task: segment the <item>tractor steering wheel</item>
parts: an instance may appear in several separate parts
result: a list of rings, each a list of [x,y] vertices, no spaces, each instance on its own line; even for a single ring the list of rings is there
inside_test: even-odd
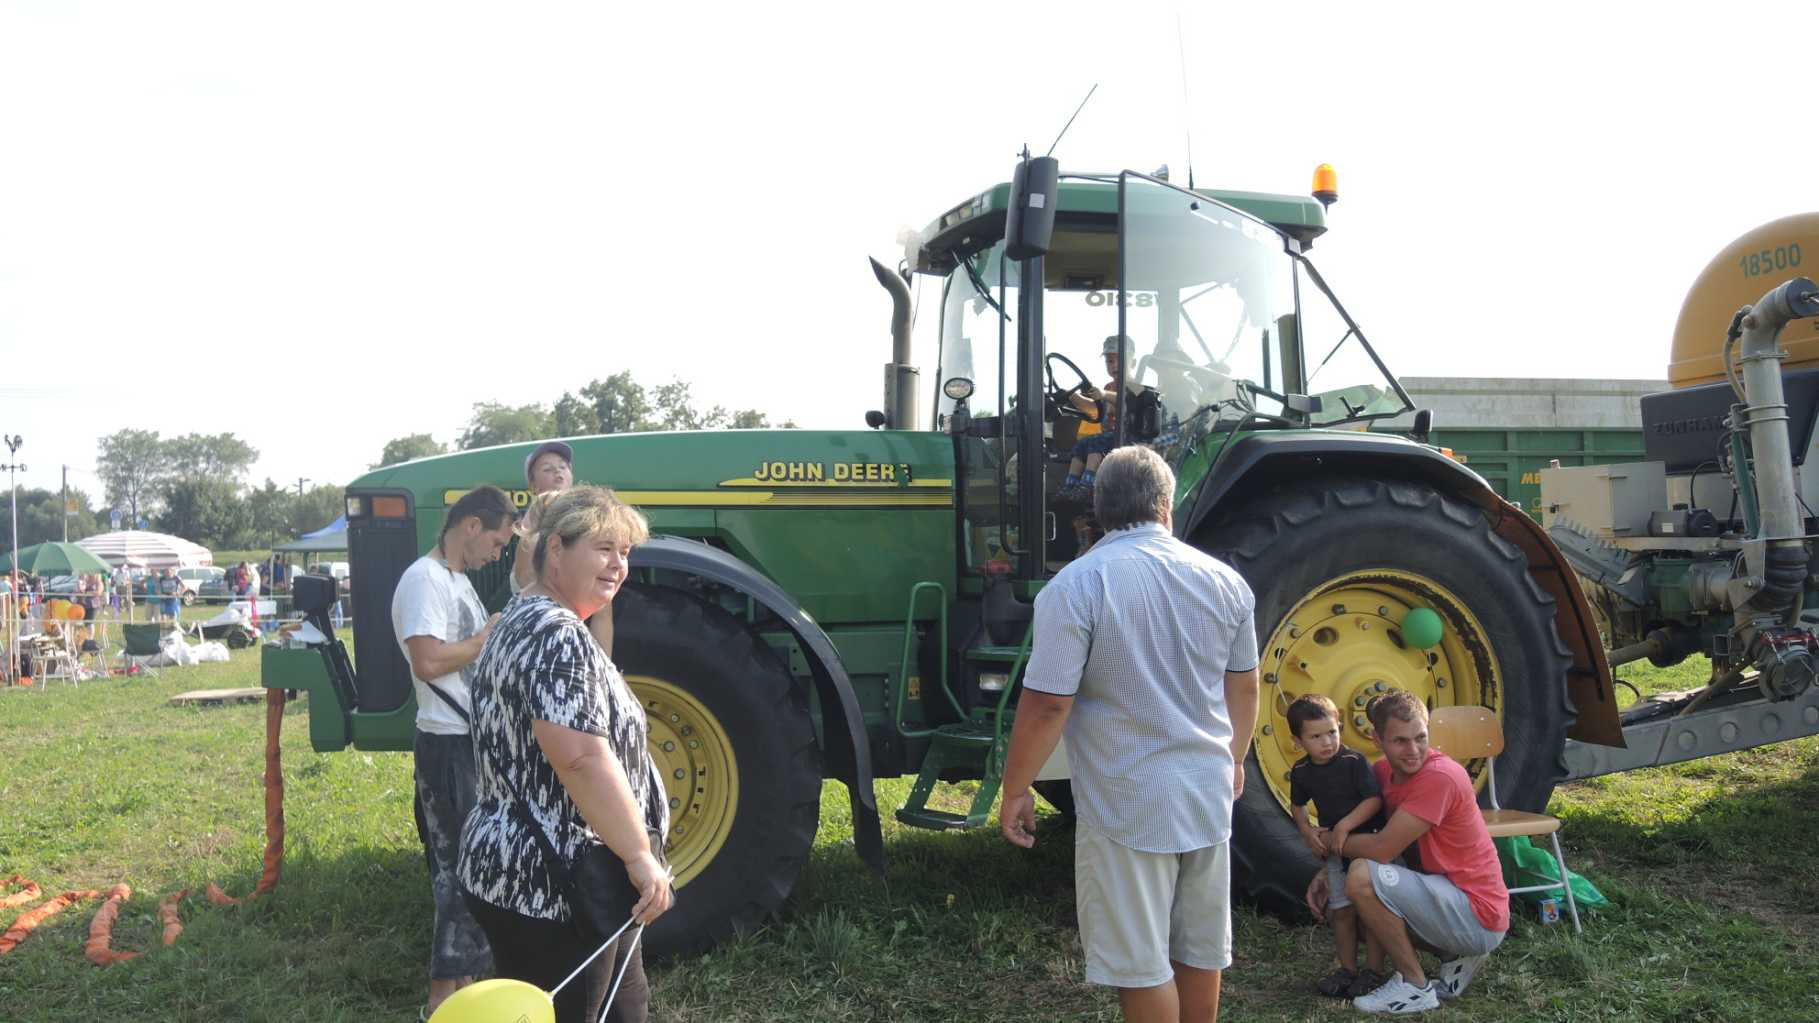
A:
[[[1093,386],[1084,372],[1066,356],[1060,353],[1050,353],[1045,357],[1044,368],[1047,384],[1046,401],[1056,417],[1081,419],[1086,422],[1101,423],[1102,411],[1096,404],[1092,412],[1083,411],[1073,404],[1072,398],[1081,395],[1084,389]],[[1054,367],[1056,361],[1062,363],[1078,377],[1078,383],[1064,389],[1056,381]]]

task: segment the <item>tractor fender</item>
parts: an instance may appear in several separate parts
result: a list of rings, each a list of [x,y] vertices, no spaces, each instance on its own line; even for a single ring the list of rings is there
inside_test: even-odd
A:
[[[1535,521],[1518,506],[1506,501],[1477,473],[1434,448],[1395,435],[1342,431],[1256,433],[1238,440],[1214,462],[1212,473],[1196,490],[1185,514],[1176,521],[1176,535],[1186,540],[1216,521],[1218,510],[1244,500],[1278,482],[1336,473],[1422,482],[1482,510],[1495,534],[1520,549],[1528,562],[1530,579],[1554,600],[1556,630],[1573,657],[1566,685],[1578,717],[1567,734],[1578,741],[1622,747],[1624,743],[1615,700],[1611,669],[1588,602],[1563,554]]]
[[[729,587],[753,599],[780,619],[798,639],[814,679],[823,717],[822,752],[828,772],[848,787],[852,804],[855,848],[863,861],[881,874],[885,866],[881,827],[874,789],[871,751],[860,706],[836,648],[826,634],[797,601],[773,581],[729,553],[698,541],[658,535],[632,549],[629,568],[678,571]]]

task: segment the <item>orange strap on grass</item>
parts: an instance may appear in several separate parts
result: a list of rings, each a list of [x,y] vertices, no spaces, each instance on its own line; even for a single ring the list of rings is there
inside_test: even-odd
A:
[[[98,889],[66,892],[20,915],[0,937],[0,954],[8,953],[21,942],[44,921],[75,902],[102,895]]]
[[[222,905],[240,904],[268,893],[276,887],[281,874],[285,825],[283,809],[284,789],[282,772],[280,739],[285,701],[284,690],[268,688],[266,705],[265,790],[265,818],[267,842],[263,857],[263,872],[252,894],[238,898],[227,895],[218,885],[211,883],[207,889],[207,897],[211,903]]]
[[[163,925],[162,932],[162,942],[166,947],[173,944],[184,929],[177,911],[177,906],[188,894],[188,890],[184,889],[168,895],[160,900],[158,914]]]
[[[19,875],[15,874],[0,882],[0,887],[20,886],[22,890],[12,894],[0,897],[0,908],[10,908],[34,901],[42,895],[42,890],[38,884]]]
[[[285,702],[284,690],[267,690],[265,765],[265,818],[267,837],[261,877],[252,893],[240,898],[231,897],[211,882],[206,897],[214,904],[242,904],[274,890],[281,875],[284,836],[283,787],[280,740]],[[121,903],[131,896],[131,888],[119,883],[105,893],[106,901],[92,920],[84,954],[90,961],[103,966],[137,957],[143,953],[111,950],[111,934]],[[9,953],[45,920],[78,901],[104,895],[100,890],[69,891],[21,914],[0,937],[0,955]],[[162,925],[162,944],[172,945],[184,929],[176,908],[189,891],[181,890],[161,898],[158,912]],[[18,885],[21,891],[0,898],[0,908],[24,904],[41,896],[41,886],[16,874],[0,882],[0,888]]]
[[[131,888],[123,883],[114,885],[106,894],[106,900],[91,921],[88,939],[84,946],[85,956],[97,966],[105,966],[139,957],[141,953],[128,951],[124,952],[111,949],[111,932],[118,915],[120,904],[131,895]]]

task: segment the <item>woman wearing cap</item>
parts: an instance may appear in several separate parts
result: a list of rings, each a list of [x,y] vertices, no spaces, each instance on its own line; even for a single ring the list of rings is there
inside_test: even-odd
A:
[[[626,578],[629,550],[649,536],[645,518],[603,487],[581,486],[563,492],[543,510],[543,532],[526,551],[537,572],[531,585],[508,604],[475,664],[472,705],[479,798],[464,827],[459,872],[470,909],[489,937],[499,974],[550,990],[596,948],[573,927],[568,884],[545,861],[550,852],[572,863],[590,846],[604,845],[624,863],[630,889],[623,893],[640,923],[650,923],[670,907],[674,897],[661,843],[668,829],[669,802],[662,778],[647,746],[645,711],[612,661],[586,636],[581,619],[609,614],[611,601]],[[557,1021],[593,1021],[619,968],[627,970],[608,1019],[637,1023],[645,1020],[649,997],[640,952],[622,937],[556,997]]]

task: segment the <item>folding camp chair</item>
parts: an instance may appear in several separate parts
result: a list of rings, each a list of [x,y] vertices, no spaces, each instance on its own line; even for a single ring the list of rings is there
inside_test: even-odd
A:
[[[121,657],[123,671],[139,661],[153,658],[161,653],[162,625],[158,623],[121,623],[119,627],[122,639]],[[141,664],[141,671],[155,678],[159,673],[149,665]]]
[[[1429,727],[1430,742],[1463,764],[1474,759],[1485,759],[1489,776],[1486,788],[1492,807],[1481,811],[1492,838],[1549,835],[1560,879],[1556,882],[1508,889],[1512,895],[1524,892],[1561,889],[1577,934],[1582,930],[1559,836],[1561,821],[1551,816],[1501,808],[1496,791],[1495,758],[1504,750],[1504,738],[1500,721],[1492,709],[1473,705],[1435,708],[1430,714]]]

